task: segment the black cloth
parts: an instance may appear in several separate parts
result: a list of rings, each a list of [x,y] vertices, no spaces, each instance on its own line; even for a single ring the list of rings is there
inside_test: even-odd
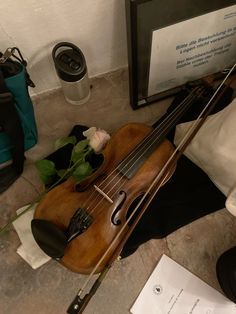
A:
[[[227,297],[235,303],[236,303],[236,247],[233,247],[222,254],[218,259],[216,265],[216,272],[219,283],[223,291]]]

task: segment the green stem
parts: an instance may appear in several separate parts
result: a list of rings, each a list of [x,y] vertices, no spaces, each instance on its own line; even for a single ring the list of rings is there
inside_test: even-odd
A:
[[[76,167],[79,162],[81,162],[81,158],[80,158],[70,167],[67,170],[64,174],[64,175],[48,188],[46,189],[28,206],[19,214],[12,217],[4,226],[0,228],[0,235],[15,221],[21,216],[31,209],[32,209],[33,206],[42,199],[42,197],[46,194],[61,182],[68,174],[72,170]],[[87,155],[89,151],[84,154]]]
[[[9,227],[10,227],[11,224],[24,214],[28,211],[38,202],[39,202],[46,192],[46,189],[45,192],[41,193],[35,200],[35,201],[25,208],[21,213],[14,216],[0,229],[0,235]]]

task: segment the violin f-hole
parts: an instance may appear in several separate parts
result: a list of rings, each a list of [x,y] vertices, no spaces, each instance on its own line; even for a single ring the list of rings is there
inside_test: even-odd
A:
[[[135,209],[135,212],[133,216],[128,223],[129,226],[131,226],[136,219],[137,216],[142,208],[142,207],[145,203],[147,200],[148,196],[148,194],[144,200],[143,199],[145,193],[142,193],[133,201],[129,207],[129,208],[126,215],[126,219],[127,221]],[[138,209],[137,207],[141,200],[143,200],[142,201],[142,205],[138,206],[140,207]]]
[[[115,225],[117,226],[121,224],[121,220],[117,217],[117,215],[121,208],[126,198],[126,193],[124,191],[120,191],[118,196],[114,202],[113,205],[113,213],[111,217],[111,222]]]

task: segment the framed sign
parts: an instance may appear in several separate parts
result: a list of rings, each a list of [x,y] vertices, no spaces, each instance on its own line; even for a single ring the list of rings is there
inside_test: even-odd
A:
[[[221,72],[226,68],[232,66],[236,60],[236,0],[200,0],[196,1],[182,0],[126,0],[126,12],[128,47],[130,100],[132,108],[136,109],[165,97],[171,96],[180,91],[182,85],[188,82],[197,80],[207,75]]]

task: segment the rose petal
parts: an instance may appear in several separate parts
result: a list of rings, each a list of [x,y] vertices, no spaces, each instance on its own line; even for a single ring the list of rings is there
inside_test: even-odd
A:
[[[83,135],[88,139],[90,139],[95,133],[97,129],[96,127],[90,127],[89,129],[83,132]]]

